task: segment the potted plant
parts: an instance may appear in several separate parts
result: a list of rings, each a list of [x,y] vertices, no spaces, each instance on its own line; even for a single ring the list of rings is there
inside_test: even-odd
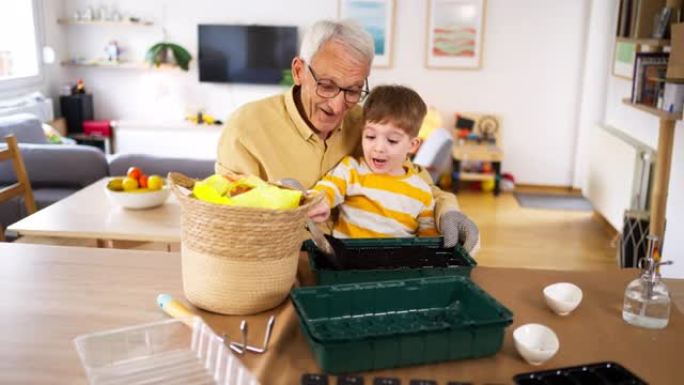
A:
[[[164,41],[153,45],[153,46],[148,49],[145,60],[149,63],[158,67],[164,63],[177,65],[185,71],[188,71],[190,61],[192,60],[192,56],[186,49],[179,45],[171,42]]]

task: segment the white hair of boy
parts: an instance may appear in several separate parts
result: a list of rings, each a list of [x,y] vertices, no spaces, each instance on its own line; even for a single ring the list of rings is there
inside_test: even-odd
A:
[[[300,58],[309,63],[323,45],[329,41],[336,41],[350,48],[357,58],[366,61],[371,65],[374,55],[374,41],[370,34],[352,20],[341,20],[337,21],[329,20],[322,20],[317,22],[308,30],[303,39],[300,49]]]

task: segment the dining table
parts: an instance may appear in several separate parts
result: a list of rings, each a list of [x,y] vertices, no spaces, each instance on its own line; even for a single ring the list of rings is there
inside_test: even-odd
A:
[[[243,320],[248,323],[250,340],[259,342],[263,338],[269,317],[276,316],[273,332],[267,351],[263,354],[247,353],[238,358],[262,384],[299,385],[303,374],[321,372],[301,328],[296,310],[289,298],[275,308],[254,315],[223,315],[201,310],[186,301],[183,293],[181,254],[173,252],[0,243],[0,384],[84,384],[88,381],[74,344],[77,336],[169,319],[156,303],[157,294],[167,293],[184,303],[214,330],[236,341],[240,335],[240,325]],[[453,383],[488,384],[513,384],[515,374],[607,361],[619,363],[649,384],[681,384],[682,352],[684,345],[684,316],[678,307],[672,306],[668,327],[660,330],[638,328],[624,322],[621,316],[625,286],[639,274],[631,268],[596,271],[562,271],[477,266],[471,272],[471,280],[513,313],[513,323],[505,329],[502,347],[496,354],[486,357],[356,373],[369,385],[378,377],[398,378],[404,385],[412,384],[410,380],[431,380],[438,385]],[[542,323],[556,332],[560,343],[558,354],[540,366],[532,366],[524,361],[515,349],[512,334],[515,328],[526,323]],[[583,299],[578,308],[567,316],[558,316],[546,306],[542,293],[543,287],[556,282],[572,282],[583,290]],[[316,285],[315,278],[309,268],[306,254],[301,253],[296,286]],[[329,384],[336,384],[336,376],[329,375]],[[670,282],[681,289],[681,279]]]
[[[173,194],[160,206],[143,210],[127,209],[108,198],[106,188],[110,178],[103,178],[80,190],[8,226],[8,230],[22,236],[78,239],[83,240],[96,240],[99,247],[107,247],[119,242],[153,242],[174,245],[180,243],[181,236],[180,225],[181,207]]]

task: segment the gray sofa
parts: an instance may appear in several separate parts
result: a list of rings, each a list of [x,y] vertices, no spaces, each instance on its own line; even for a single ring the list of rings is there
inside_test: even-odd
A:
[[[100,150],[94,147],[83,145],[51,144],[46,140],[40,121],[32,115],[19,114],[7,117],[0,117],[0,146],[4,146],[4,135],[13,134],[17,137],[24,162],[26,166],[36,202],[39,209],[43,208],[106,176],[113,175],[124,175],[130,166],[138,166],[148,174],[156,174],[164,176],[170,171],[177,171],[195,178],[203,178],[214,173],[214,160],[161,157],[138,154],[119,154],[108,157]],[[0,205],[0,224],[5,228],[26,215],[24,204],[20,198]],[[16,178],[10,162],[1,162],[0,167],[0,187],[16,182]]]

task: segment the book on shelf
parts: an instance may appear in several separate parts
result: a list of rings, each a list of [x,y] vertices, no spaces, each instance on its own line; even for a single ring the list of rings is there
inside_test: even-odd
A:
[[[657,16],[665,6],[666,4],[665,0],[635,0],[636,5],[633,9],[634,14],[634,22],[631,27],[632,27],[631,36],[634,38],[649,38],[653,37],[654,24]]]
[[[630,37],[631,14],[632,0],[621,0],[619,5],[618,22],[618,28],[616,36],[621,37]]]
[[[637,101],[638,103],[650,106],[657,107],[658,102],[658,98],[662,93],[664,89],[665,81],[664,83],[667,66],[666,64],[649,64],[644,66],[643,80],[640,93],[640,97]]]
[[[631,98],[632,103],[644,103],[644,90],[646,90],[646,99],[650,105],[656,106],[658,95],[664,84],[663,82],[667,68],[669,53],[663,52],[637,52],[635,59]]]

